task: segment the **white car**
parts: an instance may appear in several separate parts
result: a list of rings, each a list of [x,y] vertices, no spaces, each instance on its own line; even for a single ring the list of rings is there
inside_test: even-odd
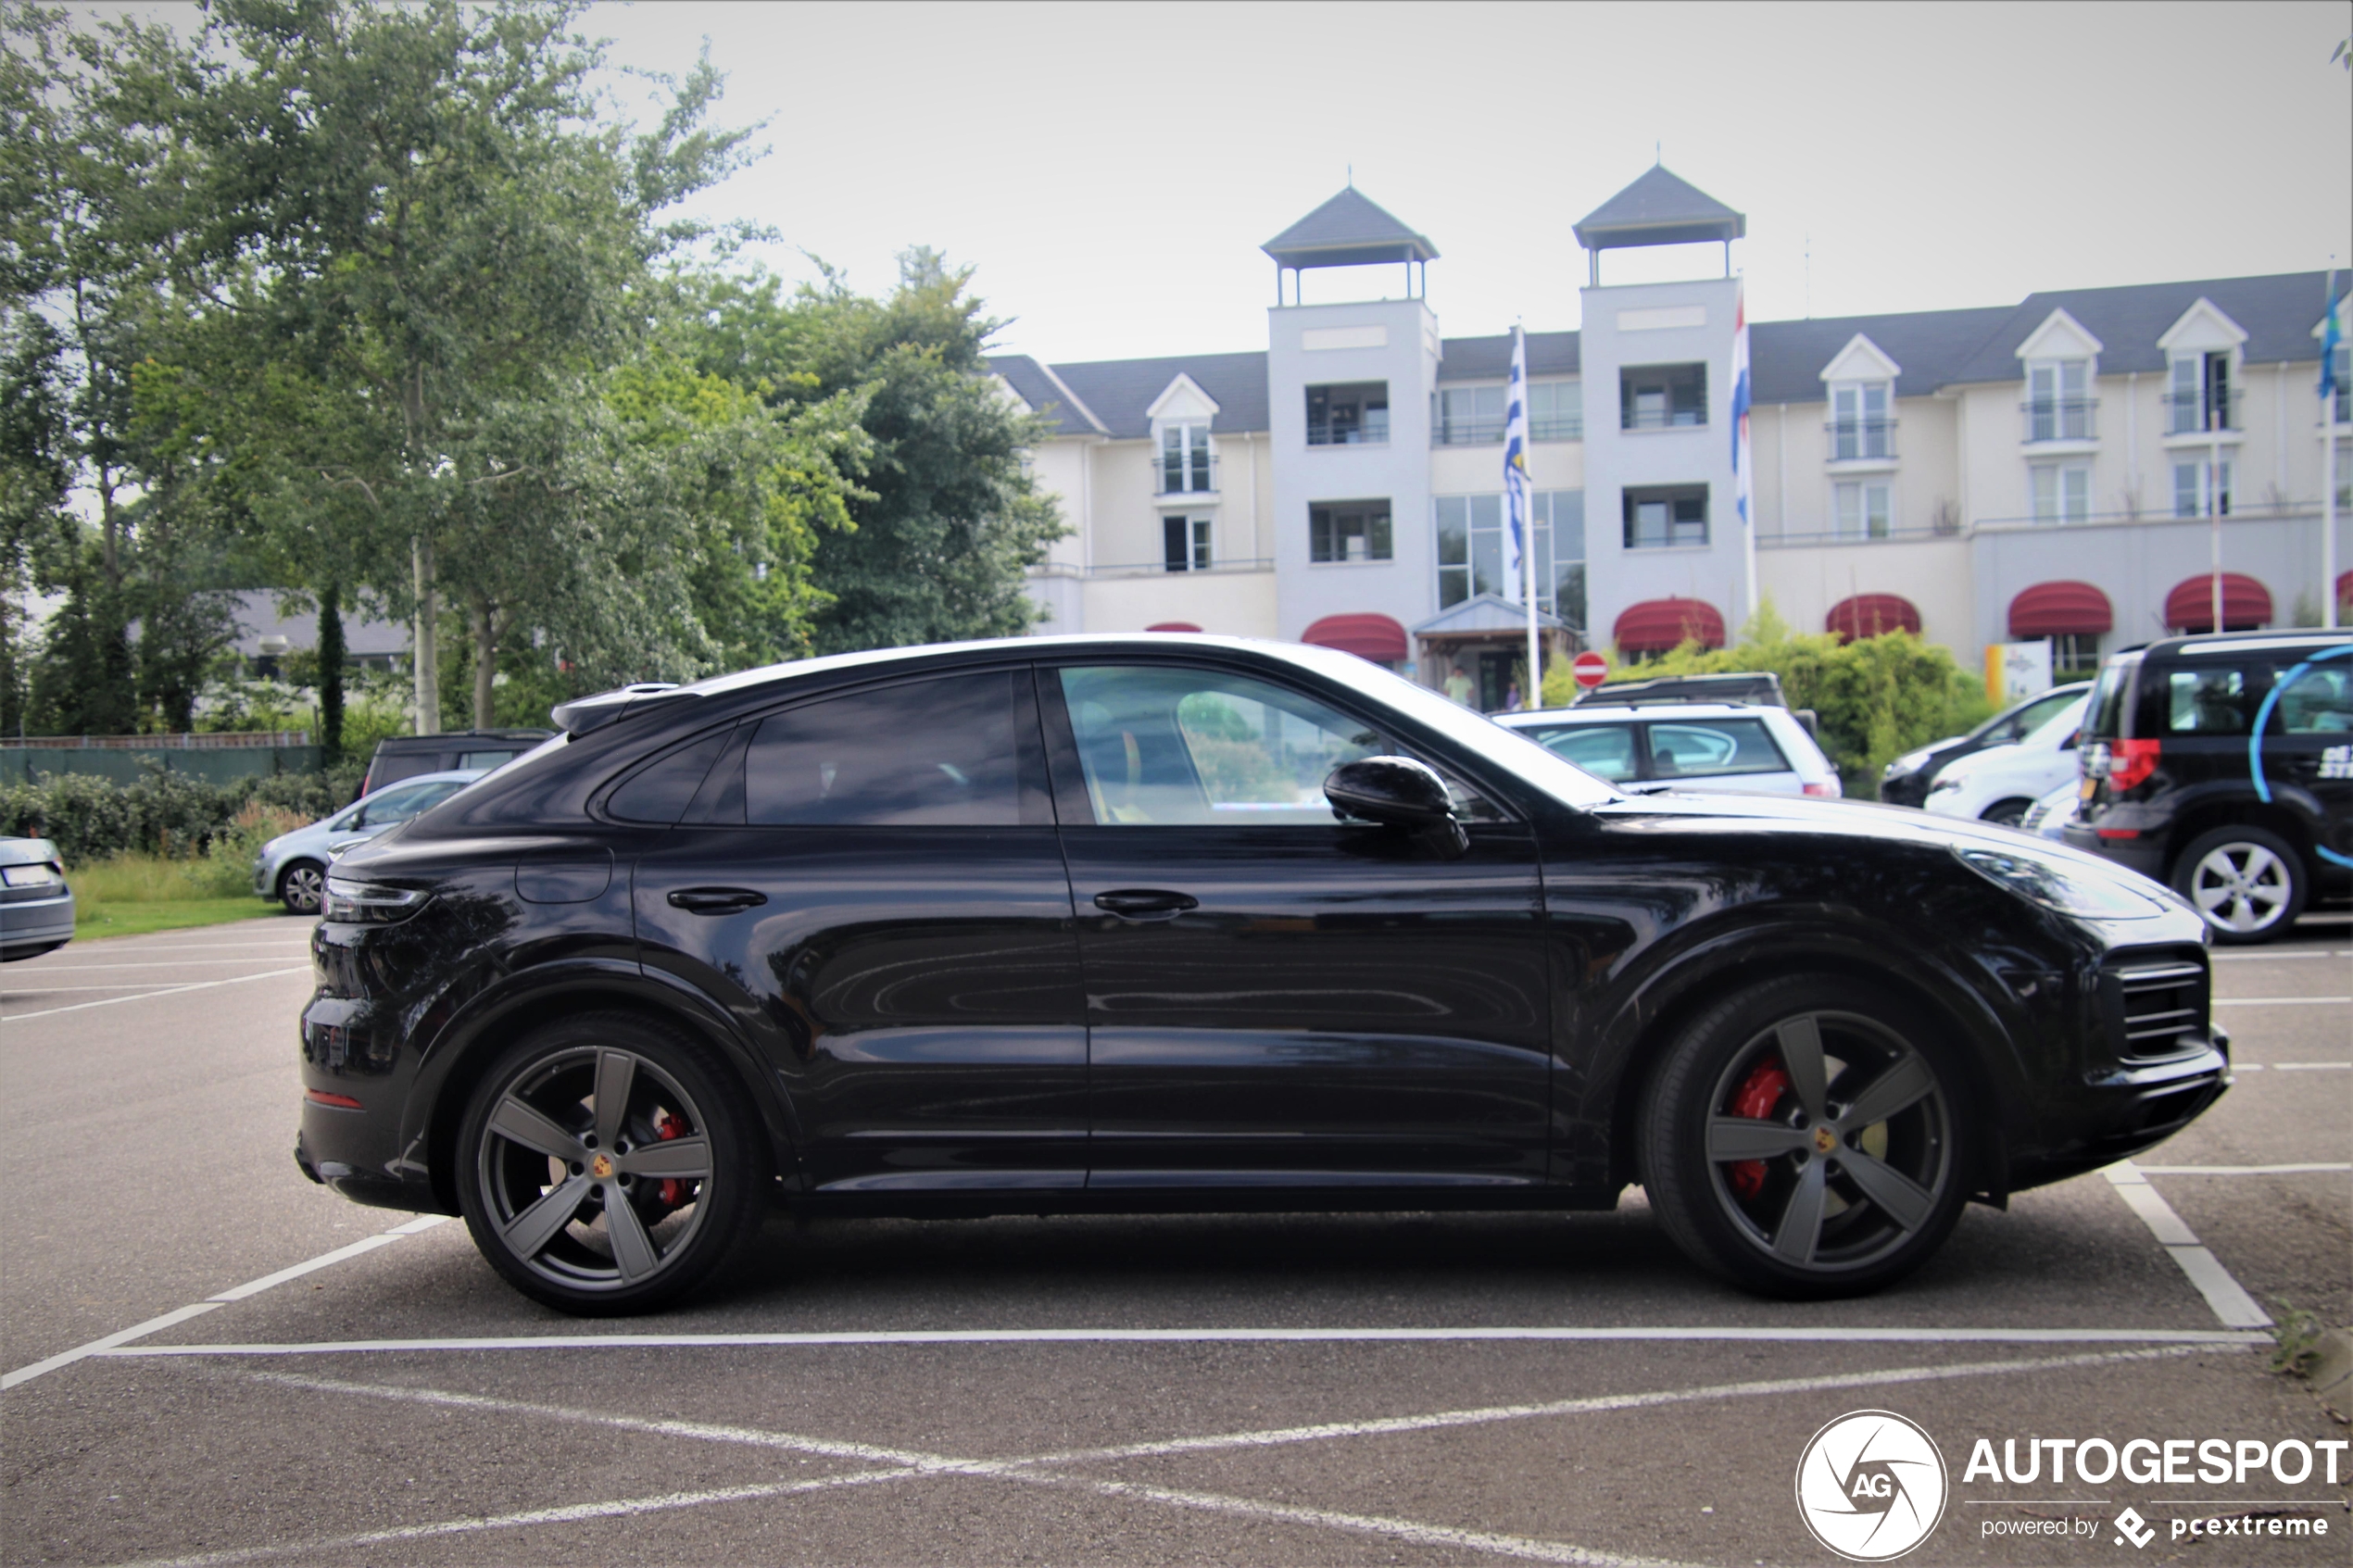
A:
[[[2021,829],[2055,842],[2064,842],[2065,826],[2075,820],[2081,805],[2081,779],[2070,779],[2033,803],[2018,823]]]
[[[1838,771],[1789,709],[1770,705],[1668,703],[1644,706],[1582,707],[1504,714],[1495,720],[1598,777],[1621,785],[1703,792],[1763,793],[1837,797],[1842,794]]]
[[[1957,760],[1938,774],[1923,805],[1931,813],[1976,819],[2010,826],[2018,825],[2034,803],[2079,777],[2078,738],[2089,697],[2071,702],[2017,744],[1988,748]]]

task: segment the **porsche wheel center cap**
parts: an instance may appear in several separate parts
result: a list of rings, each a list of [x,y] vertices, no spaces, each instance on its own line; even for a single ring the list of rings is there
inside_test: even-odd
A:
[[[609,1178],[613,1174],[614,1167],[613,1162],[608,1155],[599,1152],[593,1159],[589,1167],[589,1173],[595,1178],[600,1180]]]
[[[1827,1126],[1818,1126],[1813,1132],[1813,1142],[1818,1154],[1827,1156],[1834,1152],[1837,1147],[1837,1138],[1832,1129]]]

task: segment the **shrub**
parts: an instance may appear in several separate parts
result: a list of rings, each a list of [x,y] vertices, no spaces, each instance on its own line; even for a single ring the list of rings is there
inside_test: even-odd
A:
[[[243,866],[262,840],[330,813],[357,796],[361,769],[353,765],[318,773],[252,777],[217,785],[142,759],[142,778],[127,786],[92,775],[55,774],[33,784],[0,786],[0,834],[50,838],[70,867],[83,867],[126,854],[152,855],[167,860],[195,861],[224,853]]]

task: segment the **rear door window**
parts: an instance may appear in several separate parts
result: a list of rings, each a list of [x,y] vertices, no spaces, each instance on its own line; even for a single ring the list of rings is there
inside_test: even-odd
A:
[[[746,821],[751,825],[1015,826],[1024,822],[1025,771],[1031,771],[1039,809],[1044,809],[1042,757],[1025,669],[903,683],[809,702],[761,721],[748,748],[744,778]]]
[[[2178,735],[2238,735],[2249,733],[2262,691],[2269,687],[2269,670],[2259,671],[2235,666],[2202,665],[2167,670],[2163,687],[2167,732]]]
[[[1602,779],[1616,783],[1635,779],[1638,772],[1634,727],[1631,723],[1620,724],[1590,723],[1557,728],[1536,736],[1545,748]]]
[[[1736,717],[1703,721],[1655,721],[1648,726],[1652,778],[1666,779],[1788,771],[1791,766],[1759,719]]]
[[[2284,734],[2341,735],[2353,733],[2353,671],[2348,671],[2343,659],[2329,664],[2313,664],[2280,691],[2273,722]]]

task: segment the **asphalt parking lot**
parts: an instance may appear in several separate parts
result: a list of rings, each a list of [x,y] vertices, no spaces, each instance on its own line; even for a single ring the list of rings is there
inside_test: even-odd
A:
[[[2353,1562],[2347,1427],[2299,1383],[2269,1374],[2263,1318],[2353,1322],[2353,922],[2313,918],[2284,944],[2217,955],[2218,1015],[2234,1035],[2238,1085],[2212,1113],[2133,1165],[1970,1210],[1944,1253],[1902,1286],[1863,1301],[1792,1307],[1740,1296],[1684,1264],[1631,1195],[1614,1215],[1151,1218],[771,1223],[758,1254],[686,1308],[651,1320],[583,1323],[536,1308],[498,1283],[457,1223],[359,1209],[304,1181],[294,1167],[294,1019],[309,988],[305,923],[284,919],[81,945],[0,971],[0,1086],[8,1112],[0,1273],[0,1556],[9,1562],[1676,1562],[1739,1565],[1830,1561],[1798,1519],[1792,1476],[1809,1436],[1847,1411],[1894,1410],[1934,1436],[1952,1481],[1943,1524],[1908,1562]],[[1963,1474],[1980,1438],[2036,1455],[2050,1438],[2340,1446],[2299,1481],[2268,1469],[2146,1484]],[[2175,1524],[2220,1517],[2326,1523],[2327,1535],[2176,1535]],[[2129,1506],[2147,1544],[2128,1544],[2113,1521]]]

